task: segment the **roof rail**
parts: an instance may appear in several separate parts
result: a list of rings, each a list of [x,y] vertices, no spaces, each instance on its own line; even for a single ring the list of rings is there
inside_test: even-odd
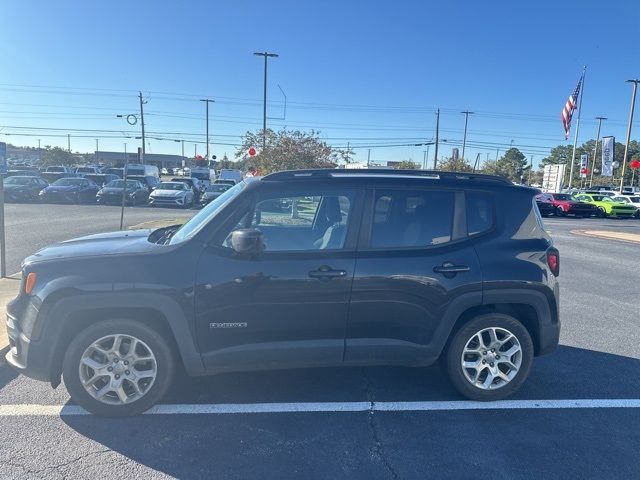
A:
[[[388,169],[328,169],[306,169],[282,171],[269,174],[263,177],[263,180],[282,180],[298,178],[321,178],[364,175],[395,176],[410,176],[437,179],[474,180],[498,182],[508,184],[513,184],[508,179],[502,176],[468,172],[457,172],[426,170],[418,170],[400,169],[396,170]]]

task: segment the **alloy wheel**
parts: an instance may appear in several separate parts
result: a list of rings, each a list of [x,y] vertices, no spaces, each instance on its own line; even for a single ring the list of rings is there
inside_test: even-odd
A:
[[[518,375],[522,362],[522,348],[516,336],[507,329],[495,327],[482,329],[471,336],[465,345],[461,358],[461,365],[465,378],[473,385],[482,390],[495,390],[506,385]]]
[[[141,398],[150,390],[154,383],[157,375],[157,362],[154,354],[147,344],[134,336],[122,334],[114,334],[100,338],[87,347],[81,357],[79,367],[80,381],[87,392],[95,399],[103,403],[111,405],[119,405],[131,403]]]

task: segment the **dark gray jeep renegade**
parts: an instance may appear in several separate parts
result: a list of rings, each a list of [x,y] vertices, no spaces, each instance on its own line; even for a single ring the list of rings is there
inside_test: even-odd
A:
[[[59,386],[62,376],[73,400],[96,415],[121,416],[141,413],[162,399],[177,371],[199,376],[232,371],[344,365],[381,365],[428,366],[440,359],[453,384],[465,398],[496,401],[515,392],[527,378],[534,356],[552,352],[559,340],[558,291],[559,255],[543,228],[534,197],[537,191],[494,176],[420,171],[356,170],[304,170],[271,174],[259,179],[248,179],[227,190],[182,226],[94,235],[49,246],[23,261],[21,294],[8,305],[9,363],[25,375]]]

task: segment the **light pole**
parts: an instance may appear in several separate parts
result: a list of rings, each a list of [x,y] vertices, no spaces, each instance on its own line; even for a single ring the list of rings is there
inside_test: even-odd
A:
[[[624,182],[624,177],[627,159],[631,133],[633,120],[635,103],[638,83],[640,83],[640,79],[630,79],[625,82],[633,83],[632,97],[631,102],[629,118],[627,132],[625,148],[623,160],[622,170],[620,184],[620,192],[624,191],[623,190]]]
[[[96,139],[96,145],[95,160],[97,166],[98,164],[98,157],[99,143],[99,139]]]
[[[123,224],[124,210],[126,199],[126,187],[127,177],[128,163],[127,148],[127,144],[125,141],[124,146],[124,156],[125,158],[123,172],[123,188],[121,202],[120,228],[121,231],[123,228]]]
[[[200,102],[205,102],[206,108],[206,153],[205,160],[209,160],[209,103],[215,102],[214,100],[208,99],[201,99]]]
[[[70,134],[67,134],[68,144],[68,150],[69,154],[71,152],[70,141]]]
[[[593,176],[595,167],[595,163],[597,158],[597,151],[598,145],[600,138],[600,136],[602,121],[608,118],[599,116],[594,118],[598,121],[597,138],[595,144],[593,157],[592,162],[590,175],[589,186],[590,187],[592,186]]]
[[[271,53],[264,51],[266,52],[254,52],[254,55],[264,57],[264,76],[263,99],[263,151],[266,147],[266,130],[267,108],[267,62],[269,57],[276,58],[279,54]]]
[[[465,159],[466,139],[467,135],[467,131],[468,117],[469,115],[474,113],[475,112],[467,111],[460,112],[465,115],[465,121],[463,139],[462,154],[462,158]]]

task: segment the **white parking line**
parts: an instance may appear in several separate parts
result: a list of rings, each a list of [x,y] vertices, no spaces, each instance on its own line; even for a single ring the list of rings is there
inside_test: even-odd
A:
[[[219,414],[298,413],[323,412],[355,412],[378,411],[394,412],[431,411],[488,410],[550,409],[591,409],[614,408],[640,408],[640,399],[571,399],[567,400],[507,400],[492,402],[460,401],[387,402],[335,402],[227,404],[173,404],[157,405],[144,413],[148,415]],[[87,415],[87,411],[76,405],[54,405],[16,404],[14,405],[0,405],[0,417],[43,416],[64,416]]]

